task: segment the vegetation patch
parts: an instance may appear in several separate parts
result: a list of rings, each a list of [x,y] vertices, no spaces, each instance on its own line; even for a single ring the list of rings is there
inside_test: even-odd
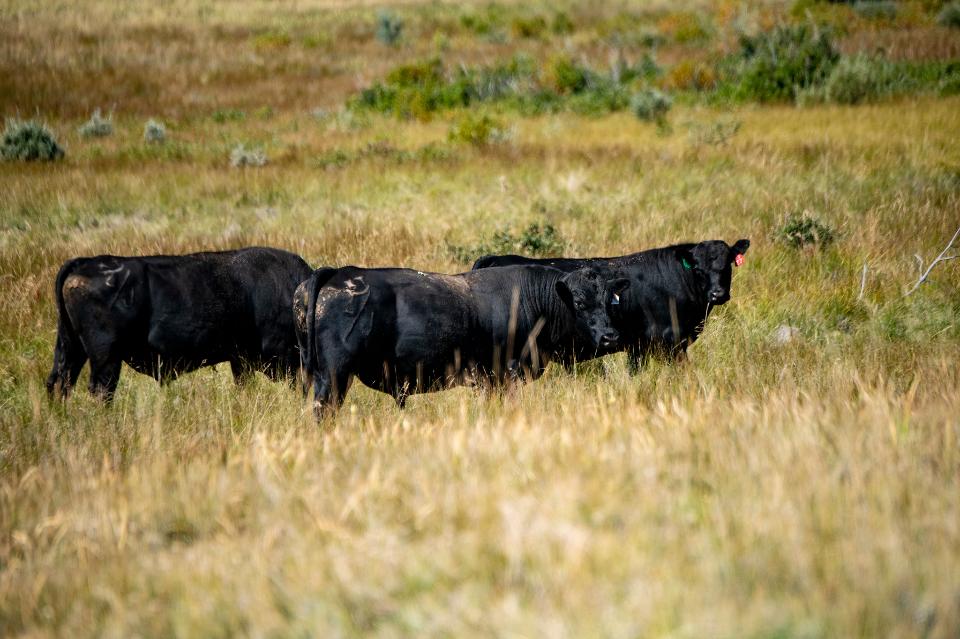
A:
[[[382,11],[377,14],[375,36],[378,41],[389,46],[393,46],[397,44],[401,38],[404,24],[402,19],[394,13],[389,11]]]
[[[92,114],[89,120],[87,121],[78,128],[78,133],[81,137],[88,138],[93,138],[106,137],[111,135],[113,131],[112,114],[106,118],[102,117],[100,109],[96,109]]]
[[[755,36],[742,36],[740,43],[741,50],[733,65],[734,87],[733,93],[737,98],[761,102],[794,101],[798,94],[805,89],[819,85],[826,79],[841,56],[833,44],[828,31],[804,25],[782,25],[768,32],[763,32]]]
[[[459,143],[465,143],[477,147],[482,147],[504,141],[507,137],[507,132],[502,122],[488,115],[467,113],[457,120],[450,129],[448,136],[451,141]]]
[[[956,29],[960,29],[960,2],[951,2],[944,5],[938,14],[936,20],[939,25]]]
[[[154,119],[149,119],[146,123],[144,129],[144,141],[151,144],[160,144],[166,141],[166,128],[164,124]]]
[[[609,71],[599,72],[569,56],[557,56],[541,69],[530,56],[519,54],[504,62],[474,67],[461,66],[451,71],[437,58],[395,67],[383,80],[360,92],[347,105],[353,109],[377,111],[403,118],[429,119],[435,112],[468,107],[480,103],[497,103],[526,115],[566,110],[589,115],[599,115],[624,109],[629,105],[631,94],[646,85],[661,72],[650,56],[643,56],[635,65],[619,60]]]
[[[471,263],[482,256],[493,254],[519,254],[537,257],[543,257],[560,255],[567,247],[568,243],[551,223],[535,222],[516,233],[503,229],[496,231],[486,239],[472,245],[462,245],[448,244],[448,251],[455,260],[462,263]]]
[[[267,165],[267,157],[262,148],[248,148],[243,144],[239,144],[233,148],[230,154],[230,165],[235,168],[252,167],[261,167]]]
[[[835,240],[836,232],[824,223],[806,214],[790,216],[786,221],[777,231],[776,235],[777,239],[793,248],[817,247],[822,248],[827,246]]]
[[[25,121],[8,118],[0,145],[0,157],[8,161],[53,161],[63,158],[65,153],[58,143],[52,132],[43,124],[35,120]]]

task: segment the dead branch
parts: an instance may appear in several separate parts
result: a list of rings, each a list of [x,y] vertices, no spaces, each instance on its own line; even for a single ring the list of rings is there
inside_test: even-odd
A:
[[[905,297],[913,293],[919,286],[925,282],[933,269],[939,263],[958,258],[960,255],[946,255],[960,235],[960,227],[959,227],[946,246],[927,268],[923,271],[923,263],[920,256],[915,256],[918,260],[921,272],[918,281],[903,295]]]

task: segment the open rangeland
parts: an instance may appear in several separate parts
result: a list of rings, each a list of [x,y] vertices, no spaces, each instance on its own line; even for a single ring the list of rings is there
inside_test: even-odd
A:
[[[110,3],[0,3],[0,112],[45,120],[67,154],[56,163],[0,163],[0,635],[85,637],[492,636],[565,637],[957,637],[960,613],[960,261],[944,261],[908,296],[919,275],[916,254],[929,265],[960,225],[960,96],[922,94],[850,106],[677,100],[664,127],[640,120],[627,110],[605,115],[492,111],[503,130],[488,144],[450,139],[459,109],[415,120],[339,109],[347,97],[397,64],[441,51],[452,65],[527,50],[537,59],[567,45],[606,65],[604,25],[620,15],[612,8],[592,22],[570,4],[574,33],[523,40],[523,23],[495,39],[460,31],[467,8],[436,4],[397,5],[405,38],[391,47],[371,36],[377,10],[362,3],[212,3],[191,0],[122,11]],[[412,397],[402,412],[389,397],[354,384],[341,411],[317,424],[299,389],[258,376],[238,388],[226,363],[162,386],[126,368],[110,407],[86,394],[87,371],[67,403],[48,402],[44,388],[56,332],[53,280],[62,261],[77,255],[176,253],[264,244],[296,252],[313,265],[403,266],[438,272],[463,272],[480,252],[526,232],[566,255],[617,255],[681,241],[751,238],[745,264],[734,271],[732,301],[715,311],[685,363],[652,362],[633,376],[622,353],[498,393],[465,388]],[[902,60],[957,57],[957,32],[903,11],[900,25],[849,32],[840,50],[884,41]],[[689,3],[692,11],[712,11],[714,38],[738,10],[762,25],[790,12],[787,4]],[[781,230],[795,218],[816,219],[834,238],[794,248]],[[109,137],[82,137],[77,131],[95,106],[114,113]],[[265,166],[231,167],[231,152],[239,143],[264,150]],[[651,3],[650,27],[671,34],[670,3]],[[701,49],[667,42],[659,59],[666,66]],[[147,118],[165,122],[166,142],[144,142]]]

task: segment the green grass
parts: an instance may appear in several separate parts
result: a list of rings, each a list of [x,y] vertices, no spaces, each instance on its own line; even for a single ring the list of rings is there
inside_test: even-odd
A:
[[[917,277],[915,253],[932,260],[960,224],[960,98],[910,95],[856,106],[714,106],[678,101],[669,113],[673,128],[656,129],[626,111],[599,117],[568,112],[526,117],[513,110],[489,113],[511,133],[496,144],[472,145],[449,140],[450,127],[477,114],[459,109],[422,123],[375,114],[321,113],[284,97],[306,90],[266,62],[249,82],[206,89],[224,98],[189,107],[172,96],[160,108],[116,108],[111,137],[81,138],[88,106],[40,113],[68,154],[56,163],[0,163],[0,587],[0,634],[7,636],[275,636],[950,637],[960,625],[960,421],[960,261],[944,262],[914,294],[902,297]],[[264,244],[295,250],[316,266],[350,264],[458,272],[493,243],[577,255],[614,255],[685,240],[751,238],[745,265],[735,270],[732,302],[714,312],[686,363],[655,362],[633,377],[622,354],[580,366],[574,376],[552,369],[538,382],[489,395],[467,388],[413,397],[401,413],[390,398],[355,384],[340,414],[317,425],[298,390],[260,377],[237,389],[226,366],[200,371],[163,387],[125,367],[114,406],[104,407],[85,394],[86,370],[67,404],[48,404],[43,388],[55,341],[54,275],[62,262],[75,255],[173,253]],[[522,43],[535,47],[604,30],[663,28],[673,44],[694,23],[712,39],[726,28],[722,15],[695,21],[668,12],[590,15],[568,8],[574,33],[555,34],[551,11],[511,7],[505,18],[480,34],[484,7],[397,9],[405,24],[395,57],[423,59],[417,43],[446,28],[454,53],[489,47],[504,60]],[[290,34],[275,56],[294,56],[309,25],[269,24],[255,2],[225,16],[216,4],[201,27],[246,44],[261,34]],[[363,42],[342,38],[309,50],[321,59],[327,46],[340,46],[345,67],[384,47],[374,39],[374,13],[352,9],[330,27],[344,35],[363,25]],[[834,231],[830,245],[795,248],[779,239],[789,221],[809,218]],[[264,149],[270,163],[232,171],[228,154],[240,142]],[[168,139],[160,146],[142,141],[147,116],[164,120]],[[144,42],[181,41],[162,12]],[[276,103],[261,93],[235,101],[238,90],[271,82],[280,86]],[[689,134],[727,123],[720,143]],[[775,337],[782,325],[797,329],[785,344]],[[498,44],[484,34],[501,30],[514,40]]]

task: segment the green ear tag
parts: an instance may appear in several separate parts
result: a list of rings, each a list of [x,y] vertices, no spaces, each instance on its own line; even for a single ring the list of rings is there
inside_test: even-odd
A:
[[[684,258],[682,258],[682,264],[684,268],[688,270],[692,268],[691,264]]]

